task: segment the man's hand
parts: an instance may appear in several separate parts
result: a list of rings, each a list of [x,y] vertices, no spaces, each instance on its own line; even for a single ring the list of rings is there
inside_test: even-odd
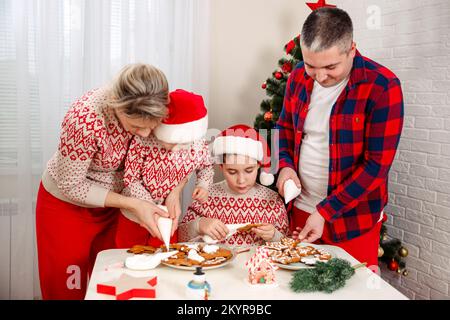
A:
[[[214,239],[215,240],[221,240],[225,239],[225,238],[229,232],[228,228],[226,226],[221,220],[212,218],[208,218],[202,217],[199,221],[198,226],[199,230],[199,234],[203,235],[207,235]]]
[[[276,185],[279,193],[283,198],[284,196],[284,184],[287,180],[292,179],[298,188],[301,188],[301,184],[297,174],[292,168],[286,167],[282,169],[281,170],[278,177],[277,183]]]
[[[208,198],[208,190],[205,189],[201,187],[196,187],[193,192],[192,197],[193,200],[196,200],[202,203],[206,202]]]
[[[259,237],[266,241],[268,241],[272,240],[275,234],[275,227],[271,224],[269,224],[265,223],[258,227],[252,228],[251,231],[252,232]]]
[[[293,232],[292,238],[300,240],[302,242],[306,242],[311,243],[315,241],[321,237],[323,233],[323,231],[325,220],[316,210],[307,220],[303,229],[298,227]]]

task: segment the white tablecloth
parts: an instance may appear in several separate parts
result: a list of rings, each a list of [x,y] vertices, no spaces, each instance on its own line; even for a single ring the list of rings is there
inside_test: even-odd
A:
[[[229,264],[220,268],[205,271],[207,281],[211,284],[212,290],[210,299],[233,300],[243,299],[248,300],[254,299],[259,300],[287,300],[298,299],[302,300],[315,299],[366,299],[407,300],[405,296],[367,268],[358,268],[353,277],[349,279],[344,287],[330,294],[320,292],[308,293],[295,293],[288,287],[294,271],[280,269],[276,271],[277,286],[269,286],[265,287],[249,285],[246,281],[248,272],[244,264],[254,251],[250,251],[241,253]],[[152,270],[146,271],[134,271],[117,266],[132,254],[127,253],[125,249],[113,249],[103,251],[98,254],[85,299],[92,300],[103,299],[108,300],[115,299],[115,297],[97,293],[96,288],[98,283],[104,283],[118,278],[123,273],[138,277],[146,277],[157,276],[156,299],[175,300],[186,299],[185,290],[187,283],[192,279],[193,271],[188,271],[176,269],[162,265]],[[360,263],[342,249],[334,246],[322,246],[337,257],[348,260],[353,266]]]

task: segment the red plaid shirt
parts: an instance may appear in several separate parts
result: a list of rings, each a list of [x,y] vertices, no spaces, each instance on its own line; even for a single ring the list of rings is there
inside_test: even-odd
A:
[[[329,160],[329,175],[327,197],[315,207],[329,225],[333,242],[345,241],[359,236],[372,229],[379,219],[381,212],[388,201],[388,174],[396,152],[402,130],[404,113],[402,92],[399,79],[388,69],[363,56],[357,50],[348,84],[338,98],[332,109],[329,122],[330,131]],[[291,74],[287,82],[283,108],[276,126],[279,131],[279,152],[280,168],[289,167],[298,172],[299,157],[304,127],[314,80],[305,73],[304,63],[299,63]]]

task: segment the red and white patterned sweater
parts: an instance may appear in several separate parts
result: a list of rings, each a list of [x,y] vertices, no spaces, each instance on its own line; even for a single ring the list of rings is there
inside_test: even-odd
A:
[[[207,190],[212,183],[214,174],[212,158],[206,140],[202,139],[193,142],[189,144],[176,146],[174,150],[169,151],[156,139],[154,135],[150,135],[147,139],[136,136],[132,139],[127,157],[125,162],[124,187],[122,194],[150,201],[156,204],[162,204],[171,191],[185,178],[194,173],[198,174],[196,185]]]
[[[49,161],[42,178],[42,182],[45,189],[54,196],[64,201],[87,207],[103,207],[108,191],[121,192],[123,188],[123,173],[124,161],[132,135],[123,129],[112,108],[107,106],[107,88],[100,88],[88,92],[73,103],[66,114],[62,124],[59,147],[55,154]]]
[[[255,223],[269,223],[275,226],[276,232],[272,241],[276,241],[288,232],[288,218],[283,201],[277,193],[270,189],[261,185],[257,184],[248,192],[243,195],[232,193],[225,180],[214,184],[210,187],[208,201],[202,204],[195,200],[188,209],[178,229],[178,235],[179,241],[188,241],[198,236],[198,219],[203,217],[219,219],[226,224]],[[261,244],[265,241],[250,232],[248,233],[236,233],[224,242],[227,244],[233,246],[256,244]]]

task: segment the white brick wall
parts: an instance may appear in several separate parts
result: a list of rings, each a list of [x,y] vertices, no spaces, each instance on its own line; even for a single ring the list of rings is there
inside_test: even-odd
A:
[[[355,29],[355,40],[361,53],[391,69],[401,79],[405,102],[405,123],[401,141],[395,162],[390,173],[390,202],[386,210],[389,215],[387,226],[391,236],[400,238],[409,251],[409,255],[406,259],[409,275],[405,278],[382,267],[382,276],[411,299],[450,299],[450,43],[450,1],[446,0],[364,0],[355,5],[355,1],[345,0],[331,2],[349,12],[353,20]],[[381,24],[379,29],[367,26],[369,16],[367,8],[374,5],[379,7],[381,15]]]

